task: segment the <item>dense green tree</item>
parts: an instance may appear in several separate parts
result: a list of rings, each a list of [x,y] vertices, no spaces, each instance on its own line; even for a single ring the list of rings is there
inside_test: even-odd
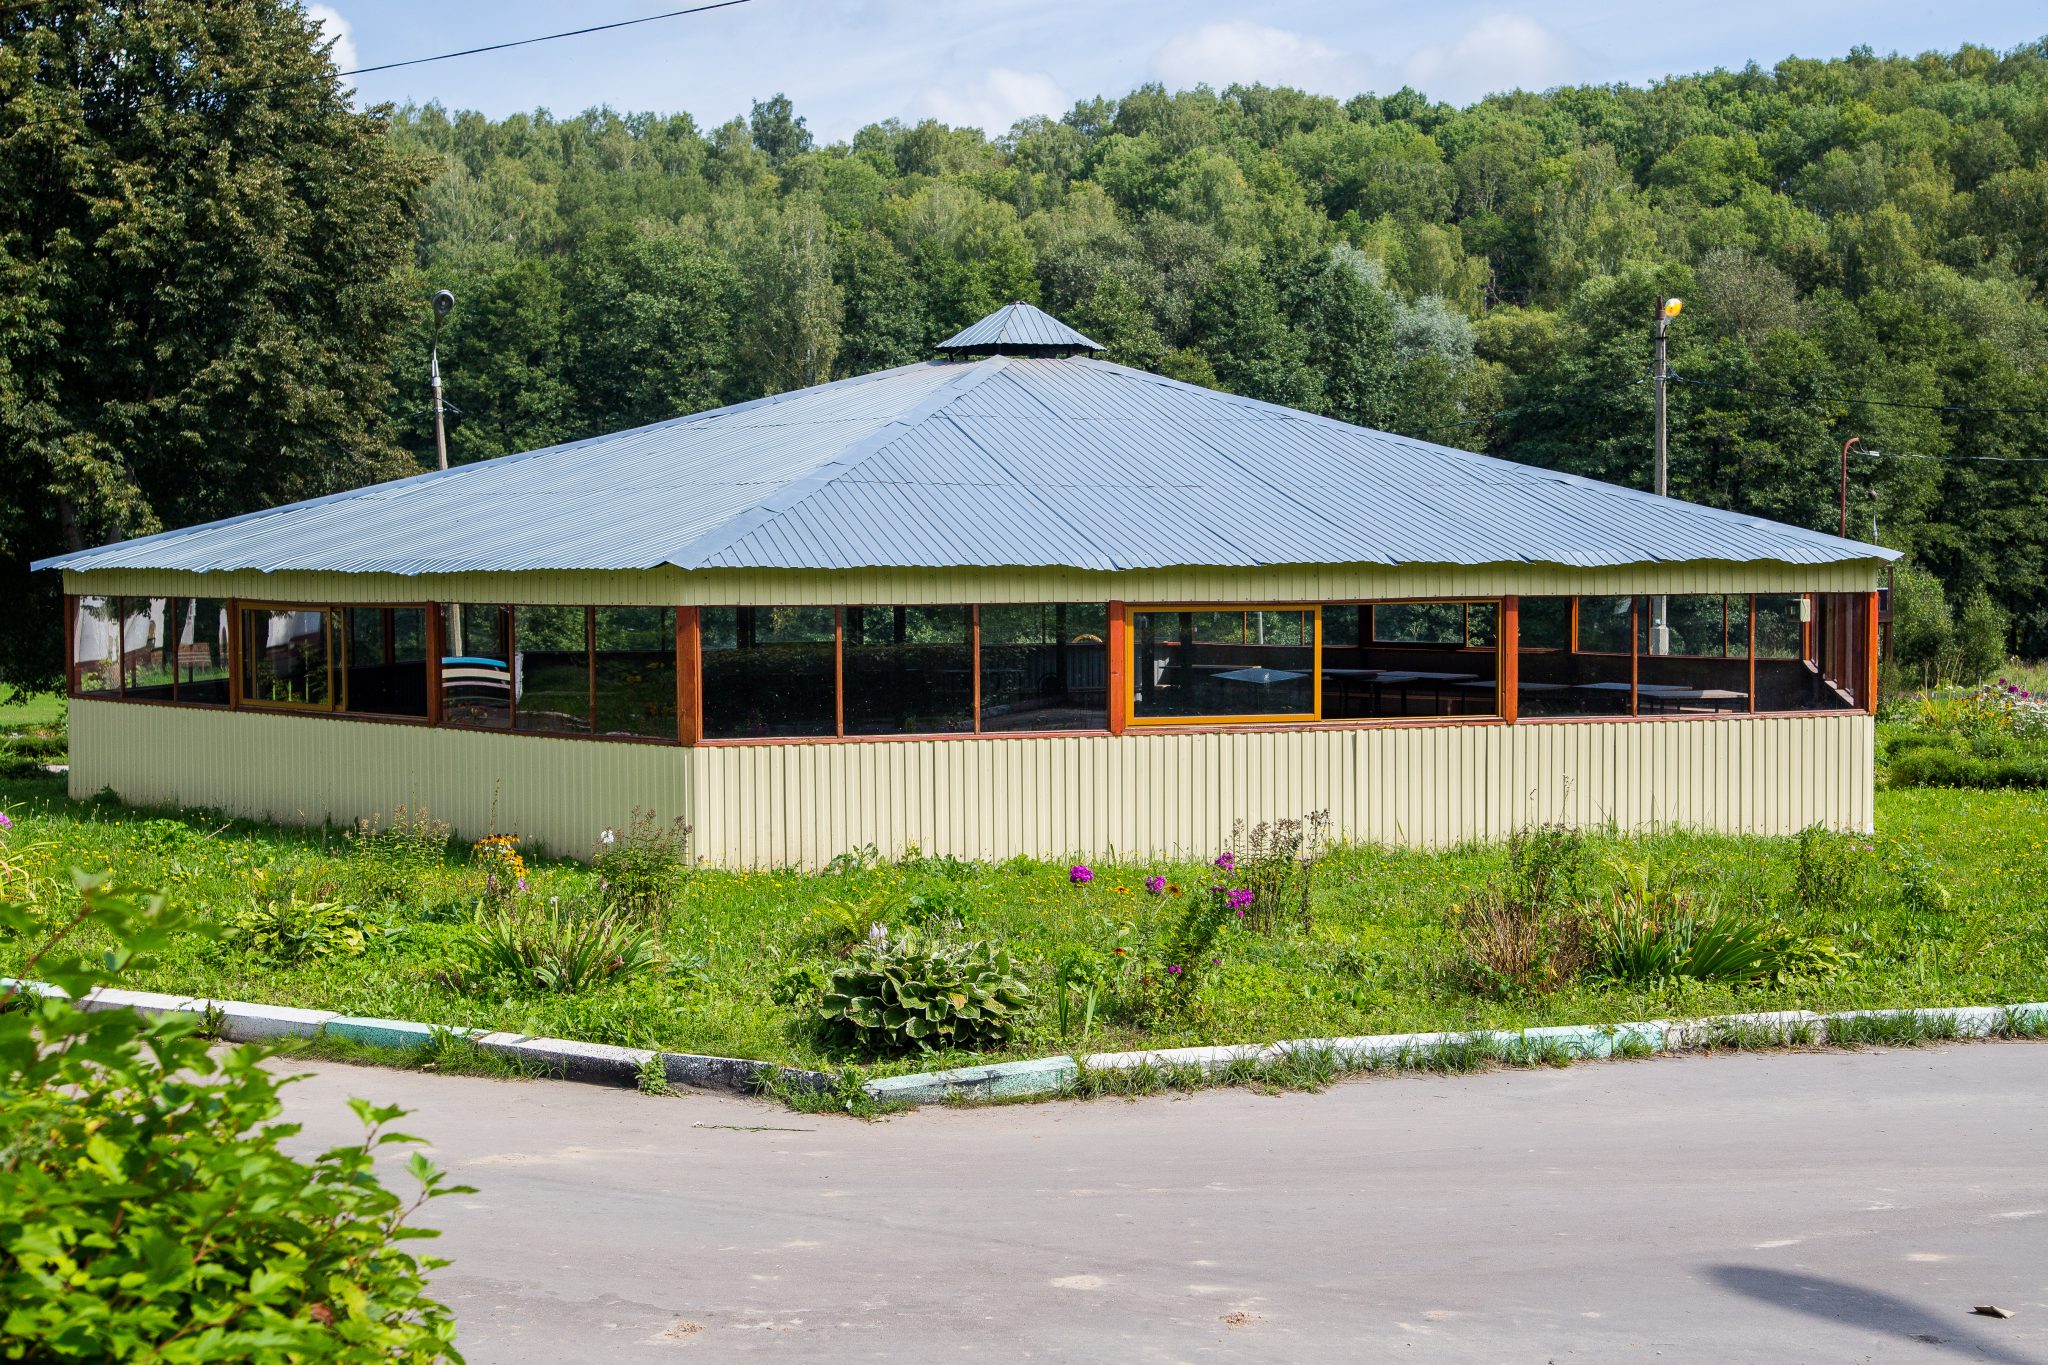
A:
[[[411,246],[430,163],[393,145],[386,112],[351,110],[312,20],[286,0],[116,5],[60,2],[0,6],[0,489],[0,682],[42,683],[60,675],[56,576],[26,574],[29,558],[335,490],[415,468],[394,440],[389,365],[403,320],[425,301],[412,294]]]

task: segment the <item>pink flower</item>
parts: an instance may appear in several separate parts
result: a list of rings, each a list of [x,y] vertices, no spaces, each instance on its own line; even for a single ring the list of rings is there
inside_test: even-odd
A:
[[[1230,892],[1227,899],[1227,904],[1232,908],[1241,909],[1252,904],[1255,899],[1255,892],[1249,889],[1237,889]]]
[[[13,821],[4,812],[0,812],[0,831],[7,830],[13,828]]]
[[[1214,865],[1226,871],[1234,870],[1237,864],[1233,853],[1225,852],[1214,861]]]
[[[1093,881],[1093,874],[1091,869],[1084,865],[1072,865],[1069,874],[1071,884],[1079,885],[1086,884]]]
[[[1155,895],[1163,894],[1167,886],[1167,880],[1162,876],[1154,876],[1146,878],[1144,884],[1148,892]]]
[[[1182,967],[1178,965],[1169,965],[1166,970],[1171,974],[1178,975],[1182,973]]]

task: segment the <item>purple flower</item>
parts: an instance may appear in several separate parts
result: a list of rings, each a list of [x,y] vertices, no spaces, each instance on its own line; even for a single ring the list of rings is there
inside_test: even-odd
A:
[[[1091,883],[1094,875],[1091,869],[1084,865],[1072,865],[1069,872],[1070,882],[1076,885]]]
[[[1182,973],[1182,967],[1178,965],[1169,965],[1166,970],[1171,974],[1178,975]]]
[[[1238,889],[1230,891],[1227,898],[1227,903],[1231,908],[1240,909],[1250,906],[1255,901],[1255,892],[1249,889]]]
[[[1226,871],[1235,870],[1237,864],[1233,853],[1225,852],[1214,861],[1214,865]]]
[[[1212,958],[1212,965],[1219,966],[1221,965],[1221,960],[1219,956],[1218,958]]]
[[[527,881],[524,877],[516,878],[516,889],[523,894],[527,889]]]
[[[13,828],[13,821],[4,812],[0,812],[0,830],[7,830]]]
[[[492,874],[487,874],[486,883],[486,889],[490,892],[495,892],[498,887],[498,882],[494,873]]]
[[[1154,876],[1146,878],[1144,884],[1148,892],[1155,895],[1163,894],[1168,884],[1166,878],[1162,876]]]

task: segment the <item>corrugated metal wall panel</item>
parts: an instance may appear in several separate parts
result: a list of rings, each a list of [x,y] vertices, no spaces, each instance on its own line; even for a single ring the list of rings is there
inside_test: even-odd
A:
[[[1208,851],[1217,846],[1237,818],[1252,822],[1329,809],[1339,830],[1361,839],[1439,847],[1470,839],[1494,839],[1533,822],[1632,829],[1682,826],[1784,835],[1815,822],[1861,831],[1870,828],[1873,728],[1868,716],[1820,715],[1713,720],[1204,733],[1004,740],[721,746],[695,750],[701,851],[715,862],[738,865],[818,865],[840,852],[871,843],[887,854],[909,848],[964,857]]]
[[[469,840],[496,828],[556,853],[587,857],[601,829],[623,826],[636,806],[655,810],[665,819],[690,814],[689,752],[673,747],[576,741],[254,713],[81,701],[70,706],[71,793],[82,798],[108,787],[130,802],[214,807],[233,814],[291,824],[343,823],[405,805],[423,805]]]
[[[698,854],[720,865],[816,865],[862,845],[968,857],[1209,851],[1239,818],[1252,822],[1329,809],[1338,830],[1358,839],[1439,847],[1539,823],[1632,828],[1687,826],[1784,835],[1818,821],[1843,830],[1871,828],[1874,725],[1863,715],[1499,726],[1463,726],[722,746],[684,750],[81,700],[71,711],[74,795],[110,788],[129,801],[198,805],[290,823],[339,822],[421,801],[471,839],[495,827],[567,854],[586,854],[598,830],[625,822],[636,805],[692,820]]]
[[[622,605],[830,605],[1076,601],[1333,601],[1357,598],[1725,593],[1871,590],[1881,567],[1873,561],[1820,565],[1700,561],[1588,569],[1540,564],[1461,566],[1322,565],[1095,573],[1066,569],[852,570],[840,572],[761,570],[568,571],[421,575],[232,572],[206,575],[152,570],[66,572],[65,591],[74,594],[186,595],[335,603],[450,601]]]

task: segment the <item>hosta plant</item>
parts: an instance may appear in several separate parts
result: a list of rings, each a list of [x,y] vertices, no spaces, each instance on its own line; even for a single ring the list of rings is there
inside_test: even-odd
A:
[[[362,954],[366,942],[359,913],[352,907],[328,900],[306,901],[293,892],[280,897],[257,899],[230,920],[227,926],[227,941],[271,962],[287,965],[318,958]]]
[[[1002,1046],[1015,1035],[1021,1011],[1032,996],[1007,953],[984,941],[947,946],[907,934],[858,946],[832,974],[818,1008],[828,1032],[861,1053],[874,1055],[912,1051],[981,1050]]]

